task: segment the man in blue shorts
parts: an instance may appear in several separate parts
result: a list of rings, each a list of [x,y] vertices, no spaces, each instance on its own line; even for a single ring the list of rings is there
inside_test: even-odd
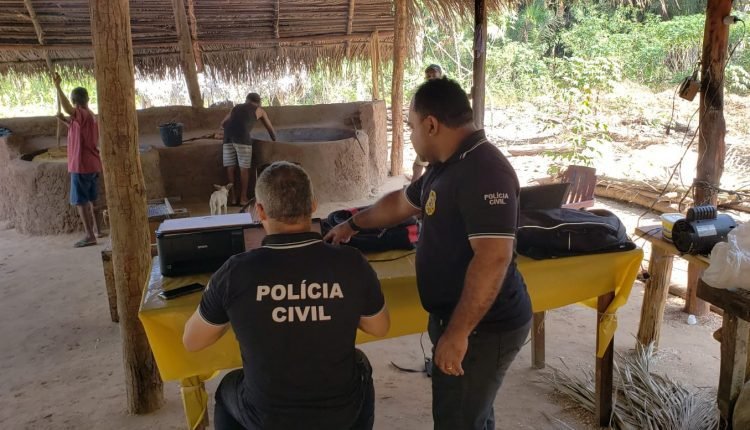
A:
[[[70,116],[66,118],[62,113],[58,114],[58,119],[68,127],[67,146],[67,152],[68,170],[71,178],[70,201],[77,209],[85,230],[85,237],[74,244],[74,247],[85,247],[97,244],[96,238],[101,236],[98,231],[95,218],[93,205],[97,198],[97,185],[99,174],[103,171],[98,148],[98,125],[94,114],[88,107],[89,96],[85,88],[79,87],[72,89],[70,101],[61,88],[61,77],[56,73],[53,79],[63,110]]]

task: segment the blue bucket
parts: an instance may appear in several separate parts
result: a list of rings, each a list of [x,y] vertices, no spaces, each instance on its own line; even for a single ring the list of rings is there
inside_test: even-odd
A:
[[[162,124],[159,127],[161,138],[165,146],[170,147],[174,147],[178,146],[182,144],[182,137],[183,125],[184,124],[180,123],[171,122]]]

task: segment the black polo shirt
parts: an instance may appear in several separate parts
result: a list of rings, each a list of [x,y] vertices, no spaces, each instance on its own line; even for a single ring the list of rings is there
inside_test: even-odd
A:
[[[362,396],[356,395],[361,388],[361,379],[355,364],[355,336],[361,316],[373,316],[383,309],[384,301],[377,275],[360,252],[353,248],[336,246],[325,243],[317,232],[287,235],[271,235],[266,237],[261,248],[233,256],[213,275],[200,303],[199,312],[206,322],[216,325],[231,323],[240,346],[244,372],[244,380],[241,394],[249,420],[262,429],[296,428],[317,429],[349,428],[358,415]]]
[[[467,268],[474,254],[470,244],[472,238],[492,238],[498,240],[515,240],[518,214],[519,183],[514,169],[498,149],[488,142],[482,129],[467,137],[453,156],[444,163],[432,163],[423,177],[406,189],[406,196],[409,202],[423,211],[423,227],[417,248],[416,263],[417,280],[421,301],[427,311],[443,319],[449,319],[458,302],[463,289]],[[532,314],[530,301],[523,278],[517,270],[514,256],[509,266],[498,297],[477,328],[491,330],[511,330],[520,327],[529,321]]]

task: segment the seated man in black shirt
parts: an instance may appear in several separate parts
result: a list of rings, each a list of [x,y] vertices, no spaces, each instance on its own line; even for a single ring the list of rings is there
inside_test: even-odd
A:
[[[356,249],[325,244],[318,233],[311,232],[311,216],[315,208],[310,179],[301,167],[285,162],[277,162],[266,168],[259,177],[256,187],[257,211],[267,234],[262,247],[231,257],[212,277],[198,309],[186,324],[183,341],[187,351],[197,351],[215,343],[232,326],[241,349],[243,369],[230,372],[222,381],[216,393],[215,423],[216,429],[371,429],[374,421],[374,393],[369,363],[365,355],[354,347],[357,328],[376,336],[384,336],[389,328],[390,321],[376,274],[367,261]]]

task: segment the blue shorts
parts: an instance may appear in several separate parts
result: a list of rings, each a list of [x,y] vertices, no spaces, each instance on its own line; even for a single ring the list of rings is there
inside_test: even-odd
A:
[[[75,173],[71,173],[70,203],[73,205],[82,205],[91,202],[95,202],[97,198],[97,191],[98,173],[87,173],[83,174]]]

